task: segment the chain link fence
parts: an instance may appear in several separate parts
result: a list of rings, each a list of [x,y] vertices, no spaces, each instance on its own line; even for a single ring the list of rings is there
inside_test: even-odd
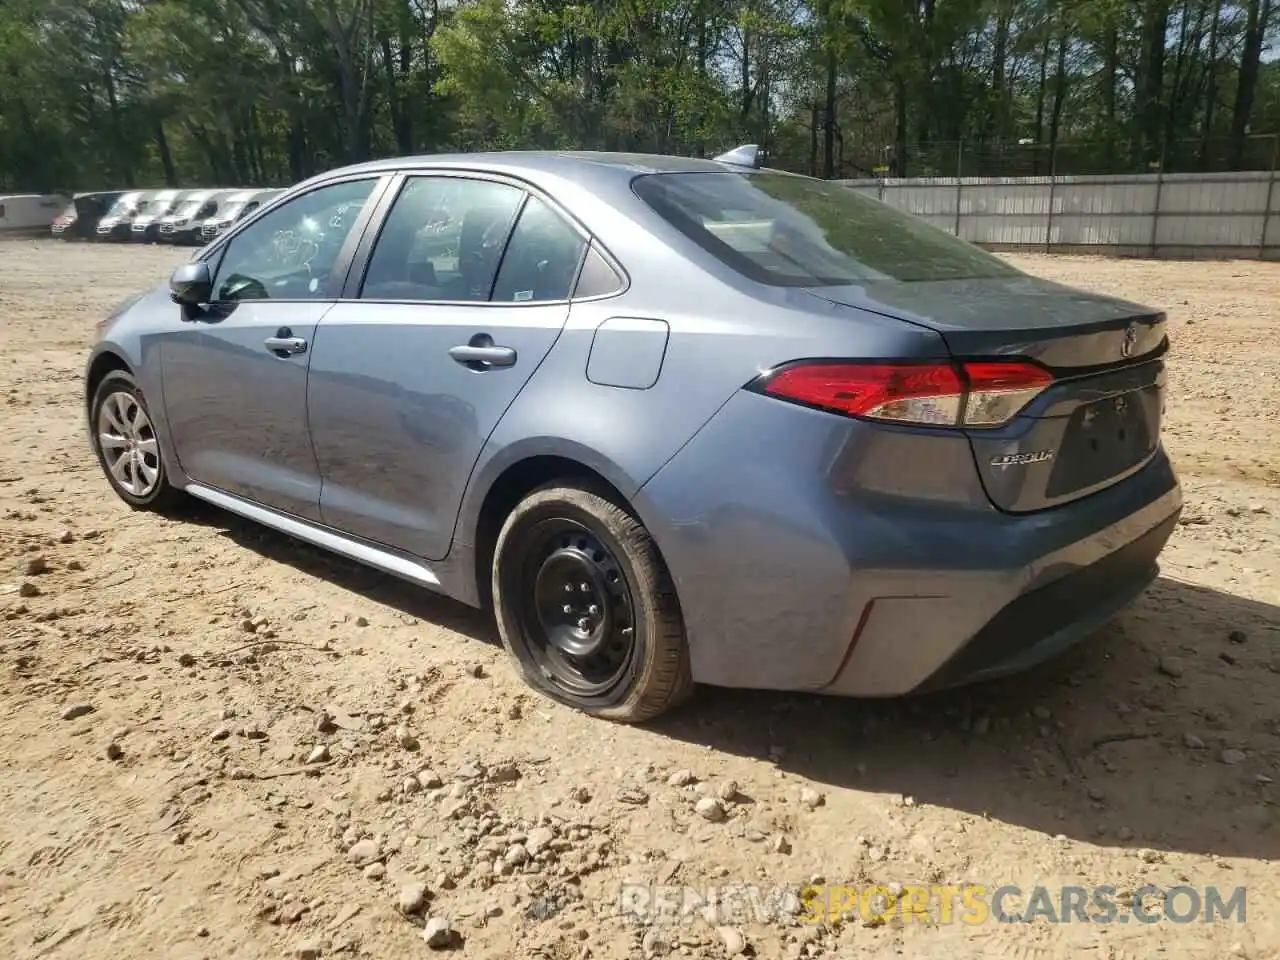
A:
[[[926,177],[1014,177],[1200,173],[1276,170],[1280,164],[1280,133],[1248,135],[1242,141],[1224,137],[1171,141],[1156,152],[1128,141],[1060,141],[1050,145],[1032,142],[942,141],[909,144],[901,157],[892,144],[873,149],[865,146],[842,158],[846,176]]]

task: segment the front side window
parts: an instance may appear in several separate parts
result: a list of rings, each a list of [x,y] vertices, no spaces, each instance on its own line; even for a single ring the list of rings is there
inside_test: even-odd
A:
[[[374,178],[324,186],[294,199],[246,228],[228,243],[214,280],[215,300],[325,299],[331,274],[343,246],[375,184]]]
[[[391,209],[372,252],[359,296],[363,299],[472,302],[488,300],[513,221],[525,194],[521,189],[501,182],[425,176],[409,178]]]
[[[947,234],[924,221],[835,183],[771,172],[653,173],[636,178],[632,186],[638,196],[670,223],[722,261],[755,280],[777,286],[821,286],[883,281],[915,282],[1017,276],[1020,272],[987,252]]]

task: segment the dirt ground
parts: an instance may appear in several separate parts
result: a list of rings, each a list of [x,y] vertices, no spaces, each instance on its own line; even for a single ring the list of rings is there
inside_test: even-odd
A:
[[[160,281],[187,251],[14,240],[0,246],[0,958],[416,957],[436,952],[422,937],[428,916],[462,956],[494,958],[789,957],[1280,957],[1280,807],[1280,358],[1280,263],[1167,263],[1030,256],[1012,258],[1031,272],[1166,307],[1173,340],[1167,442],[1184,480],[1188,509],[1164,556],[1164,577],[1089,643],[1027,677],[913,702],[873,703],[706,689],[680,714],[640,730],[595,721],[531,695],[511,672],[485,616],[207,508],[181,522],[130,511],[111,494],[86,445],[80,402],[82,367],[97,318],[135,288]],[[623,883],[795,889],[816,879],[838,884],[1112,885],[1122,903],[1144,887],[1247,888],[1246,922],[999,924],[846,921],[820,928],[741,900],[645,929],[619,908]],[[722,821],[698,815],[697,800],[732,793]]]

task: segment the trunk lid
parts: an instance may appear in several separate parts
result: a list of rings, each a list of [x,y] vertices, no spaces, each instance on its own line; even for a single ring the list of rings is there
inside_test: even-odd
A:
[[[882,282],[810,290],[815,296],[900,319],[938,332],[956,360],[1031,359],[1052,371],[1055,381],[1009,422],[995,429],[967,429],[977,468],[992,503],[1007,512],[1028,512],[1063,504],[1110,486],[1143,468],[1158,448],[1166,385],[1163,356],[1168,347],[1165,314],[1115,298],[1092,294],[1028,276],[913,283]]]

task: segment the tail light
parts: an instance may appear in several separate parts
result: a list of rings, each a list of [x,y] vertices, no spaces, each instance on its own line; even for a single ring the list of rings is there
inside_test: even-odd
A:
[[[750,384],[750,388],[771,396],[823,410],[861,418],[929,426],[990,428],[1006,423],[1054,381],[1052,374],[1043,368],[1024,361],[1005,361],[904,363],[805,361],[783,367]]]

